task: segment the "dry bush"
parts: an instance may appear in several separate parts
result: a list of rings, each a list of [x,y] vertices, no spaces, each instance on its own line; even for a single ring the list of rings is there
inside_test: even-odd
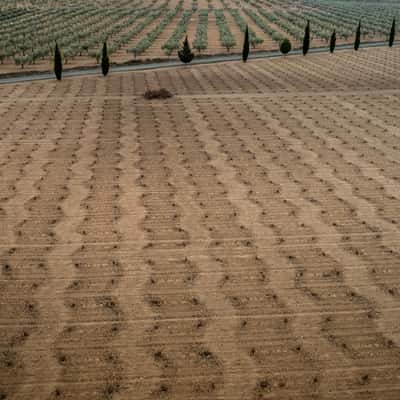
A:
[[[166,89],[165,88],[161,88],[161,89],[152,90],[148,90],[144,93],[144,97],[149,100],[154,99],[164,99],[173,97],[173,94]]]

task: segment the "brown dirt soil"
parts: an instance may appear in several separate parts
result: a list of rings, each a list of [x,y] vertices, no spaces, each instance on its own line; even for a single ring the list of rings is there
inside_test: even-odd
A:
[[[400,101],[399,48],[363,50],[285,58],[130,73],[0,86],[0,367],[0,400],[68,399],[72,400],[187,399],[399,400],[400,394],[400,123],[398,117]],[[175,95],[167,100],[145,100],[142,93],[163,86]]]

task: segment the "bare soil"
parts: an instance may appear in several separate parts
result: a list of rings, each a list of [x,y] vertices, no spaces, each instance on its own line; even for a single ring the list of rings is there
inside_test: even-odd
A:
[[[76,400],[141,399],[250,399],[398,400],[400,396],[400,125],[398,113],[400,103],[399,48],[345,51],[332,55],[324,54],[151,71],[0,86],[0,375],[0,400],[72,399]],[[144,100],[143,92],[164,87],[175,95],[167,100]]]

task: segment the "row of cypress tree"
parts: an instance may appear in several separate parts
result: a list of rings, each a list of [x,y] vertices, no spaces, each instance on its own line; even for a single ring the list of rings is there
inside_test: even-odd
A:
[[[191,51],[187,36],[186,37],[183,44],[183,48],[177,52],[180,59],[183,63],[190,63],[194,57],[194,53]],[[62,79],[62,57],[57,42],[55,46],[54,63],[54,70],[57,81]],[[109,73],[110,64],[107,47],[107,43],[104,42],[102,51],[101,66],[102,72],[105,77]]]
[[[187,36],[184,41],[182,49],[178,51],[178,56],[183,63],[189,63],[194,59],[194,54],[191,50]],[[57,80],[62,80],[62,57],[57,43],[56,42],[54,60],[54,70]],[[107,43],[104,41],[102,52],[101,67],[103,75],[107,76],[110,67],[110,63],[107,48]],[[310,21],[307,21],[303,42],[302,52],[304,56],[307,54],[310,48]],[[246,26],[242,55],[243,62],[247,61],[250,52],[249,33],[248,26]],[[361,22],[360,20],[355,35],[354,50],[358,51],[361,41]],[[393,46],[395,38],[396,24],[395,18],[394,17],[392,24],[389,37],[389,47]],[[280,48],[282,53],[287,54],[291,49],[291,45],[289,40],[285,39],[281,44]],[[334,30],[330,39],[330,52],[333,53],[336,46],[336,30]]]
[[[55,46],[54,63],[54,70],[57,81],[62,79],[62,69],[63,71],[62,62],[62,57],[57,42]],[[109,72],[110,64],[107,47],[107,43],[105,42],[104,41],[102,52],[101,66],[102,72],[104,76],[107,76],[108,72]]]
[[[303,45],[302,49],[303,55],[307,54],[310,48],[310,21],[307,21],[303,42]],[[247,61],[249,53],[249,38],[248,27],[246,27],[242,55],[243,62]],[[360,20],[356,32],[354,44],[354,50],[356,51],[359,49],[361,41],[361,22]],[[395,38],[396,26],[396,22],[394,17],[392,24],[389,37],[389,47],[393,46]],[[282,53],[286,54],[291,50],[291,44],[286,38],[281,44],[280,48]],[[331,36],[330,40],[330,44],[329,48],[331,53],[333,53],[335,49],[336,45],[336,30],[334,30]]]

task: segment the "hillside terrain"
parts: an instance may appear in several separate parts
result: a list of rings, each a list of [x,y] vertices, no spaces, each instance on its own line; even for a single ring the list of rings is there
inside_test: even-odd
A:
[[[0,400],[126,400],[130,399],[275,400],[398,400],[400,396],[400,73],[400,48],[387,48],[261,60],[118,74],[0,86],[0,384]],[[166,100],[144,100],[143,91],[162,87],[169,89],[175,96]]]

